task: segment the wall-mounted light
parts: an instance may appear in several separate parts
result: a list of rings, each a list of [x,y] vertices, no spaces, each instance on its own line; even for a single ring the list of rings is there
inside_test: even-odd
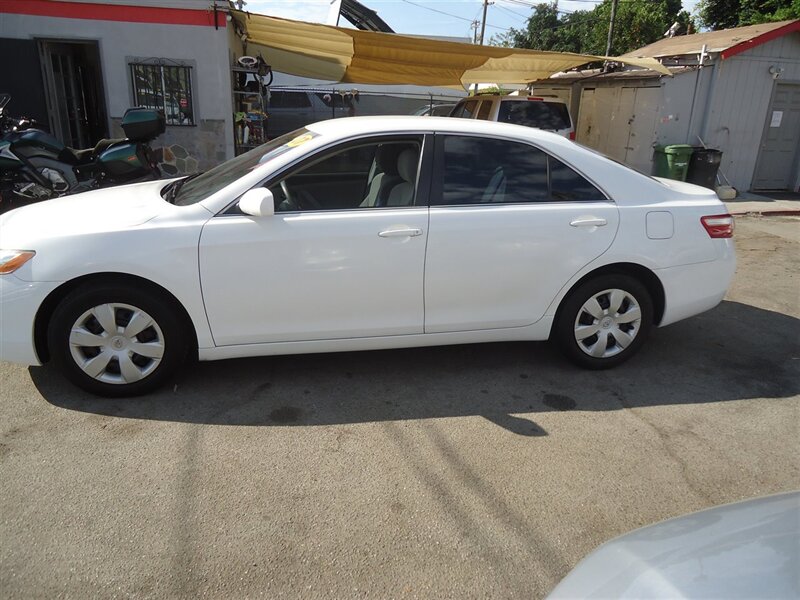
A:
[[[768,70],[773,79],[777,79],[781,76],[784,71],[784,68],[775,65],[771,65]]]

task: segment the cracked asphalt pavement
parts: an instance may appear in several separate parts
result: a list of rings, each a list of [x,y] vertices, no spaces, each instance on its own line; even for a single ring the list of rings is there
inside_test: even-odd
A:
[[[0,588],[5,598],[97,597],[330,598],[543,597],[585,554],[612,537],[659,520],[719,504],[800,487],[800,218],[738,218],[739,269],[727,299],[713,311],[656,331],[638,357],[610,372],[585,372],[571,367],[546,343],[519,343],[235,360],[191,366],[166,390],[144,398],[112,401],[94,398],[74,389],[50,369],[0,364],[0,482]]]

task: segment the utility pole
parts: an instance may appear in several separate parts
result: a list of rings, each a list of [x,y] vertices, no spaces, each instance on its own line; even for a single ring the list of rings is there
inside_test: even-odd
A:
[[[610,57],[613,39],[615,20],[617,5],[619,0],[612,0],[611,9],[611,13],[608,33],[606,50],[605,55]]]
[[[487,15],[487,11],[489,3],[489,0],[483,0],[483,14],[481,24],[480,41],[480,45],[484,45],[484,38],[485,30]]]
[[[487,15],[487,11],[489,3],[489,0],[483,0],[483,13],[481,23],[481,28],[479,42],[480,45],[483,45]],[[478,83],[474,83],[473,93],[477,93],[478,87]]]

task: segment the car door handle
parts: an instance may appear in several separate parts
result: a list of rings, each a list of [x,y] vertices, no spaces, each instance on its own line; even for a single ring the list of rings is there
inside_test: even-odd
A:
[[[570,222],[570,225],[574,227],[596,227],[603,226],[607,225],[607,220],[602,218],[590,217],[581,217]]]
[[[422,234],[422,230],[414,228],[408,228],[404,229],[393,229],[382,231],[378,233],[379,236],[384,238],[391,237],[413,237],[418,236]]]

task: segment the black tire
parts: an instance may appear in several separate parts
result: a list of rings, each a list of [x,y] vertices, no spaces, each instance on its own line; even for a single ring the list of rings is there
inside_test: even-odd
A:
[[[68,380],[84,390],[96,395],[108,397],[127,397],[145,394],[157,388],[175,373],[186,359],[188,338],[182,317],[174,300],[154,289],[142,288],[138,289],[118,284],[98,284],[90,287],[76,289],[65,297],[55,309],[48,327],[48,345],[52,361]],[[86,316],[93,308],[109,306],[110,313],[116,326],[126,328],[132,323],[135,311],[151,318],[150,325],[137,334],[129,337],[119,330],[110,336],[93,315]],[[102,353],[113,356],[108,360],[103,357],[107,364],[96,377],[89,374],[79,365],[78,360],[88,361]],[[76,328],[92,339],[86,346],[70,344],[70,337],[79,319],[82,325]],[[130,374],[136,368],[142,378],[125,381],[122,362]],[[161,356],[146,356],[135,352],[133,347],[143,352],[147,344],[147,354],[161,351]],[[95,347],[91,341],[101,338],[109,340],[107,344]]]
[[[652,329],[654,316],[653,301],[646,287],[635,278],[624,274],[606,274],[590,279],[571,291],[562,303],[557,315],[551,338],[572,362],[584,368],[597,370],[615,367],[633,356],[641,347]],[[619,307],[621,311],[613,313],[606,303],[611,301],[611,290],[618,290],[627,295]],[[603,311],[599,319],[583,309],[584,305],[594,297]],[[598,328],[598,333],[587,337],[580,341],[576,338],[578,326]],[[640,315],[638,322],[618,323],[635,315],[637,307]],[[595,350],[609,354],[605,356],[592,356],[590,351]],[[619,342],[613,335],[618,330]]]

